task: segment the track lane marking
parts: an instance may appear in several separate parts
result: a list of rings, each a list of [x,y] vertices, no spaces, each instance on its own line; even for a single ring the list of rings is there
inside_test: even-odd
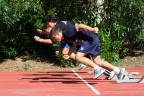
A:
[[[101,93],[92,86],[85,80],[74,70],[72,70],[76,76],[84,82],[96,95],[100,95]]]

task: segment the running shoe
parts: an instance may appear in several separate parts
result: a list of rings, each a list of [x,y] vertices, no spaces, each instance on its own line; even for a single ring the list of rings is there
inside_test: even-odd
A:
[[[125,68],[120,68],[120,72],[117,74],[118,80],[122,80],[124,76],[125,70]]]
[[[94,69],[94,78],[92,79],[96,79],[104,73],[106,69],[102,68],[98,69]]]
[[[79,70],[80,70],[86,67],[86,65],[80,63],[79,66]]]
[[[106,76],[110,76],[111,72],[107,70],[104,71],[106,72],[102,73]],[[90,74],[94,74],[94,70],[91,70],[86,73]]]
[[[109,77],[106,79],[111,80],[114,78],[115,74],[115,72],[113,71],[111,71]]]
[[[102,73],[106,76],[108,76],[107,79],[108,80],[112,80],[115,76],[115,72],[113,71],[109,72],[111,71],[106,70]],[[92,70],[90,71],[86,72],[89,74],[94,74],[94,70]]]

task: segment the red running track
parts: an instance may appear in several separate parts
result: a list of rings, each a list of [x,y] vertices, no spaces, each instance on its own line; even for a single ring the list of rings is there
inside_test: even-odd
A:
[[[99,95],[104,96],[144,96],[144,83],[140,84],[141,83],[128,83],[116,84],[115,81],[109,80],[104,80],[104,78],[106,77],[102,76],[96,80],[92,80],[93,76],[92,74],[87,74],[87,71],[89,70],[80,70],[82,71],[74,70],[67,70],[63,71],[51,71],[45,72],[41,71],[37,72],[0,72],[0,96],[95,96]],[[140,75],[144,76],[144,68],[130,68],[132,69],[128,69],[128,71],[136,71],[140,72]]]

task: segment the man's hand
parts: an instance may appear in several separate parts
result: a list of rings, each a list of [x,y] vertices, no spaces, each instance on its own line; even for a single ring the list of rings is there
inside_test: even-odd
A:
[[[55,51],[56,55],[60,54],[59,53],[59,51]]]
[[[40,40],[41,38],[37,36],[34,36],[35,41],[40,42]]]
[[[95,34],[96,32],[97,34],[99,30],[96,26],[94,29]]]
[[[63,56],[64,60],[67,60],[71,57],[67,54],[64,54]]]
[[[37,29],[37,32],[42,33],[43,31],[39,29]]]

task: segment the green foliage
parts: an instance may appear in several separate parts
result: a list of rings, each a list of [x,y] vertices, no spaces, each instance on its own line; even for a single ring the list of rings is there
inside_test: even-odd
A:
[[[64,60],[62,56],[62,54],[58,54],[60,55],[57,55],[57,59],[59,60],[60,64],[59,66],[64,67],[72,67],[77,65],[77,62],[75,60],[67,59],[69,60]]]
[[[144,4],[143,0],[101,0],[45,0],[0,0],[0,46],[0,58],[12,58],[24,54],[32,54],[45,52],[49,51],[48,56],[51,60],[52,59],[56,58],[52,52],[58,48],[58,43],[51,47],[51,46],[40,44],[35,42],[33,38],[34,35],[40,35],[35,30],[43,26],[41,19],[48,14],[57,15],[59,18],[59,20],[73,20],[79,23],[84,23],[92,27],[98,26],[100,31],[99,33],[101,44],[101,54],[104,59],[114,64],[120,64],[120,58],[126,56],[127,52],[126,48],[136,47],[134,46],[144,47]],[[74,61],[70,60],[67,61],[63,60],[61,55],[57,56],[57,61],[61,61],[60,66],[72,66],[78,64]]]
[[[0,46],[0,52],[3,58],[12,58],[18,55],[25,53],[32,53],[35,51],[35,47],[33,37],[35,33],[35,30],[33,29],[38,28],[36,27],[40,25],[39,23],[41,15],[42,17],[42,11],[40,3],[39,5],[39,0],[37,0],[38,1],[34,2],[36,0],[27,1],[22,1],[24,0],[19,1],[15,0],[1,0],[0,3],[1,7],[0,14],[1,19],[0,20],[1,27],[0,28],[0,42],[2,46]]]
[[[118,55],[121,49],[122,43],[119,41],[113,41],[112,43],[112,40],[109,34],[105,34],[107,33],[104,31],[100,31],[99,34],[101,42],[101,57],[113,64],[116,65],[120,65],[120,60],[119,55]]]
[[[62,56],[61,52],[57,55],[56,55],[59,66],[64,67],[72,67],[77,65],[77,62],[75,60],[67,59],[69,60],[64,60]],[[58,43],[54,43],[53,46],[52,46],[54,50],[57,50],[59,48],[60,44]]]
[[[130,46],[134,46],[132,45],[138,42],[136,41],[140,41],[138,40],[137,35],[142,32],[143,16],[143,9],[140,8],[143,8],[139,6],[140,2],[143,3],[143,2],[139,0],[140,1],[133,0],[135,1],[129,0],[125,0],[121,1],[117,0],[115,0],[111,2],[107,1],[104,4],[104,5],[107,9],[105,10],[106,16],[104,19],[103,23],[105,23],[107,28],[108,32],[110,32],[112,38],[115,40],[115,39],[122,40],[123,43]]]
[[[1,46],[1,50],[7,57],[8,58],[12,58],[16,56],[17,56],[17,50],[11,47],[7,48],[5,46]]]

